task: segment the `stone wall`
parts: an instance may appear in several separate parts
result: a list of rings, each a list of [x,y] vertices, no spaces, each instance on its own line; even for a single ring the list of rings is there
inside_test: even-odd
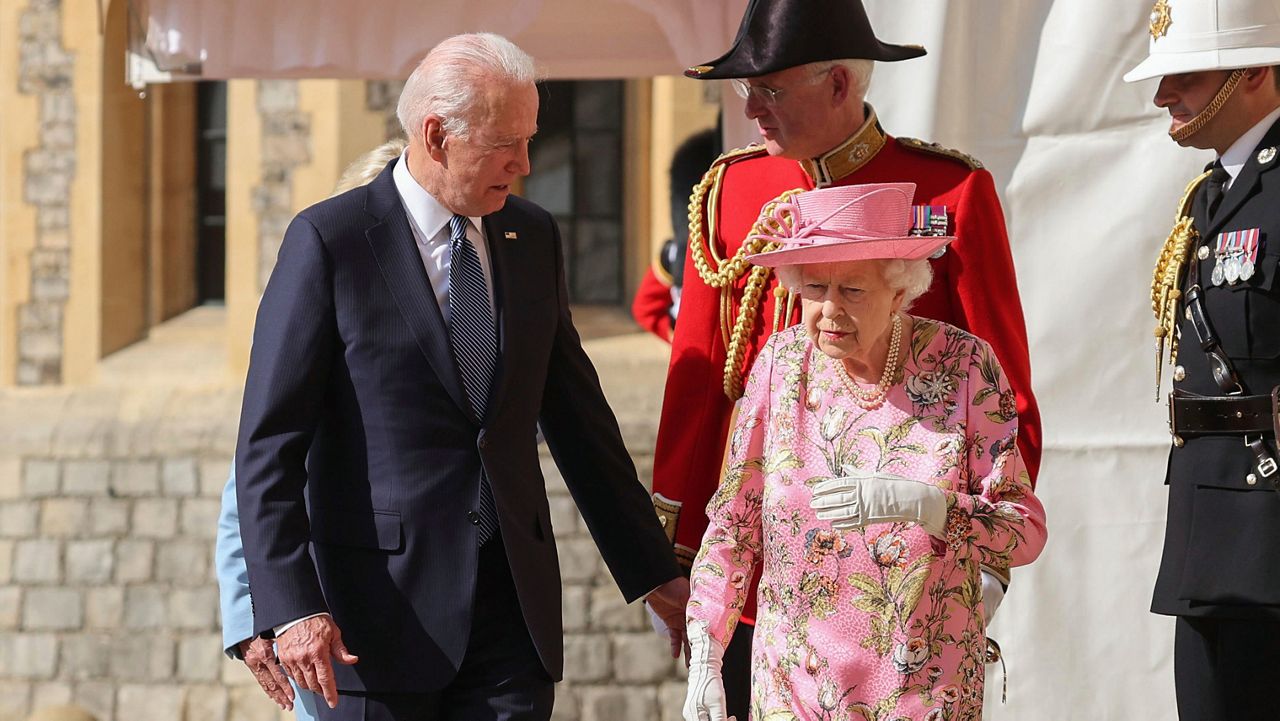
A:
[[[212,559],[216,517],[233,447],[240,396],[239,387],[199,387],[194,381],[190,387],[68,388],[20,390],[0,394],[0,542],[0,720],[21,721],[36,709],[71,701],[93,713],[99,721],[268,721],[282,716],[255,686],[242,664],[223,658]],[[566,679],[557,691],[556,721],[676,721],[684,694],[683,665],[667,657],[666,644],[651,631],[641,606],[624,604],[546,450],[543,459],[564,584]],[[642,475],[648,476],[666,351],[652,338],[623,337],[588,345]]]
[[[24,200],[37,209],[36,242],[30,256],[30,293],[28,301],[19,305],[17,335],[17,384],[25,386],[56,384],[62,382],[63,318],[69,292],[70,270],[70,190],[76,167],[75,126],[77,110],[72,87],[74,59],[61,42],[63,4],[58,0],[32,0],[20,19],[19,89],[23,94],[35,96],[39,102],[39,144],[24,155]]]

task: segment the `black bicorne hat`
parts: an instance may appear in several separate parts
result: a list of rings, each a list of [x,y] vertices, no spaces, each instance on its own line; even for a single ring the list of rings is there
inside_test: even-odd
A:
[[[876,38],[861,0],[750,0],[735,40],[730,50],[722,56],[705,64],[686,69],[685,76],[701,79],[751,78],[810,63],[848,59],[868,59],[878,61],[899,61],[923,56],[926,50],[919,46],[886,44]]]

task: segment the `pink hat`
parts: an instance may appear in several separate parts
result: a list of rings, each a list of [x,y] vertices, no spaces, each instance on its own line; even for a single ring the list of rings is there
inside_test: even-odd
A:
[[[762,238],[782,246],[776,249],[751,255],[747,259],[757,265],[768,267],[875,259],[921,259],[930,257],[953,240],[952,236],[913,233],[914,211],[912,201],[916,185],[912,183],[879,183],[825,188],[799,193],[788,200],[775,203],[770,214],[762,212],[758,225],[764,233],[750,235],[748,240]]]

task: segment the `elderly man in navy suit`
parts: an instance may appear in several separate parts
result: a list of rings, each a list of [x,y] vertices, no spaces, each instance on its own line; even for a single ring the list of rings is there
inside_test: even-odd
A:
[[[257,317],[236,453],[238,504],[257,634],[276,637],[280,663],[300,686],[323,694],[320,720],[548,719],[563,663],[560,587],[557,556],[535,438],[538,425],[607,564],[627,600],[643,597],[672,630],[673,649],[678,649],[688,588],[648,501],[570,317],[558,229],[549,212],[510,194],[511,184],[529,171],[528,145],[536,130],[538,95],[531,58],[503,38],[485,33],[450,37],[431,51],[409,78],[397,108],[410,147],[370,183],[306,209],[289,226]]]

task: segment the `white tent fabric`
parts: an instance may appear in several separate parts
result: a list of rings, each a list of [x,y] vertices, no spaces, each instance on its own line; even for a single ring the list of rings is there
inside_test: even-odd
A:
[[[1172,682],[1172,620],[1147,612],[1164,530],[1165,491],[1162,482],[1167,445],[1163,404],[1154,403],[1154,347],[1148,293],[1151,267],[1185,184],[1211,156],[1175,146],[1164,134],[1167,122],[1150,101],[1156,80],[1126,86],[1120,76],[1145,56],[1149,0],[865,0],[878,34],[887,41],[925,44],[930,52],[924,59],[878,66],[870,95],[887,130],[964,149],[985,161],[1002,192],[1029,331],[1034,383],[1043,414],[1046,452],[1038,488],[1049,514],[1050,544],[1036,565],[1019,571],[992,630],[1009,661],[1008,703],[1000,705],[998,670],[989,677],[987,718],[1052,721],[1175,718]],[[206,77],[402,77],[416,58],[439,39],[459,31],[482,29],[506,34],[533,54],[553,77],[630,77],[670,73],[721,54],[733,36],[746,0],[369,0],[355,5],[344,0],[150,0],[150,46],[162,57],[201,59]],[[730,102],[727,134],[745,143],[753,139],[749,124],[732,118],[741,108]]]
[[[1015,571],[1013,584],[991,631],[1002,644],[1008,664],[1008,703],[1001,706],[999,673],[988,666],[987,719],[1053,720],[1176,719],[1172,677],[1172,620],[1147,612],[1163,536],[1166,493],[1162,482],[1168,443],[1163,404],[1154,403],[1154,342],[1148,290],[1154,258],[1173,221],[1175,206],[1185,185],[1213,155],[1179,148],[1166,136],[1167,117],[1150,103],[1157,81],[1126,85],[1120,76],[1146,55],[1149,3],[1144,0],[1023,0],[868,0],[873,25],[885,40],[923,43],[931,53],[922,60],[877,66],[870,95],[888,132],[925,138],[968,151],[985,161],[1002,193],[1029,332],[1033,379],[1043,416],[1046,452],[1037,490],[1048,512],[1049,545],[1034,566]]]
[[[134,52],[152,59],[161,72],[200,68],[195,74],[205,79],[318,77],[335,78],[404,78],[428,49],[446,37],[460,32],[487,31],[507,36],[535,57],[544,73],[553,78],[611,78],[677,74],[686,66],[717,56],[735,33],[745,0],[430,0],[178,0],[129,0],[143,32],[135,38]]]

